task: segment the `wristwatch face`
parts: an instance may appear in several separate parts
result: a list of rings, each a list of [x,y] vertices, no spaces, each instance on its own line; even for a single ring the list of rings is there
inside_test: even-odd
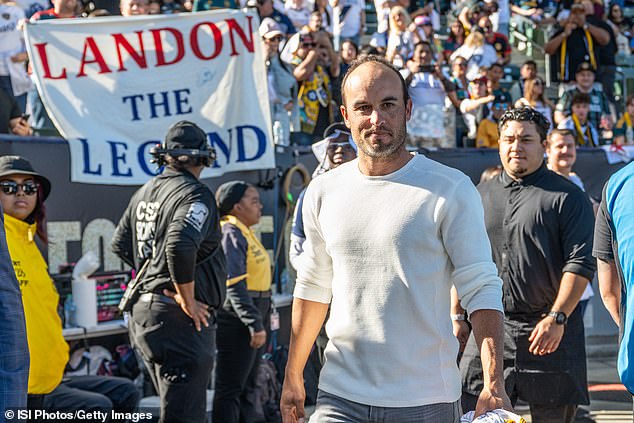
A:
[[[564,313],[563,312],[559,312],[557,313],[556,322],[558,324],[564,324],[566,319],[566,317]]]

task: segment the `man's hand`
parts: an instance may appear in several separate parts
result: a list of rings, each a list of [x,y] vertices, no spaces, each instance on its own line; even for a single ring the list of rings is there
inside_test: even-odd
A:
[[[530,345],[529,350],[532,354],[541,356],[550,354],[556,351],[563,336],[564,332],[564,325],[555,324],[554,318],[547,316],[538,323],[532,332],[529,338]]]
[[[267,335],[265,330],[260,330],[262,331],[254,332],[251,336],[250,343],[250,347],[254,349],[258,349],[259,348],[265,344]]]
[[[9,123],[9,128],[12,134],[20,136],[27,136],[32,135],[32,130],[27,121],[22,117],[18,117],[10,120]]]
[[[305,390],[302,375],[296,376],[291,376],[288,371],[285,377],[281,395],[280,408],[283,423],[303,423],[305,420],[305,412],[304,408],[305,396]]]
[[[467,342],[471,330],[469,326],[466,321],[462,320],[463,321],[452,321],[453,331],[454,336],[458,339],[460,345],[459,352],[463,352]]]
[[[164,295],[174,299],[180,306],[183,311],[193,320],[196,330],[200,332],[203,324],[206,328],[209,326],[208,320],[211,315],[208,305],[194,299],[187,301],[179,294],[170,290],[164,289],[163,291]]]
[[[569,37],[573,30],[577,28],[578,27],[576,23],[571,21],[568,21],[565,26],[563,32],[566,37]]]
[[[476,405],[474,417],[475,418],[489,411],[497,409],[503,409],[511,412],[513,409],[511,402],[504,388],[505,387],[495,388],[492,389],[486,386],[482,390],[480,394]]]

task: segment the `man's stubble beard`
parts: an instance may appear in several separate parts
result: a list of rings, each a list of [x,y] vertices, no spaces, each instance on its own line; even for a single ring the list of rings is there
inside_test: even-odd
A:
[[[364,139],[358,143],[358,148],[367,156],[374,159],[386,159],[397,155],[400,151],[406,141],[406,121],[405,118],[400,129],[393,133],[393,138],[394,142],[386,146],[380,144],[378,148],[371,147],[369,143],[366,143]]]

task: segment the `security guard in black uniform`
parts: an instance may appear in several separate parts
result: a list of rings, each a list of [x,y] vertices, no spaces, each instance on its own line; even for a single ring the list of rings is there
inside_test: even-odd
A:
[[[113,251],[123,260],[138,271],[139,293],[132,301],[129,324],[131,341],[142,357],[160,397],[161,407],[160,422],[183,422],[192,423],[205,421],[206,392],[214,362],[215,346],[215,311],[222,305],[225,295],[225,258],[221,248],[221,235],[218,214],[213,194],[199,179],[202,170],[213,163],[215,153],[208,143],[206,134],[194,123],[181,121],[169,128],[163,144],[151,152],[159,166],[165,165],[164,171],[140,188],[133,196],[116,229],[113,241]]]

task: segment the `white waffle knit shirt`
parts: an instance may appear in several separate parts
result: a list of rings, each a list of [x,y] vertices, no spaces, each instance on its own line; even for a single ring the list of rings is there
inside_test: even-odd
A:
[[[491,247],[485,230],[481,200],[471,181],[463,173],[416,154],[404,167],[386,176],[365,176],[358,169],[358,160],[347,163],[315,179],[307,189],[303,209],[306,238],[294,294],[296,298],[331,304],[331,313],[326,328],[330,340],[325,351],[326,361],[320,376],[319,389],[361,404],[387,407],[408,407],[459,400],[461,390],[456,360],[459,344],[453,335],[450,317],[450,286],[455,283],[462,306],[470,313],[480,309],[502,310],[502,284],[491,256]]]

